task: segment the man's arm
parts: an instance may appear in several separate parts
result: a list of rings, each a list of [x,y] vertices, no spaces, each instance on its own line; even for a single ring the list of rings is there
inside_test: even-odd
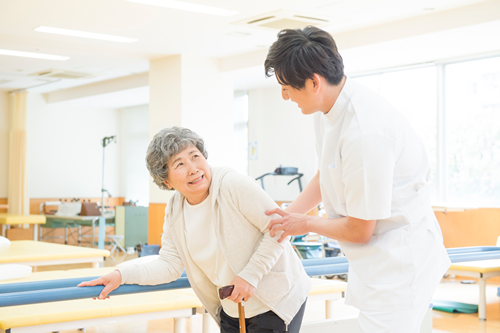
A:
[[[287,212],[292,213],[306,214],[316,206],[322,201],[319,182],[320,176],[320,170],[316,174],[311,180],[300,194],[286,209]]]
[[[274,236],[276,232],[283,231],[279,241],[280,242],[290,235],[302,235],[310,232],[314,232],[337,240],[355,243],[369,243],[376,225],[376,220],[364,220],[348,216],[340,218],[327,218],[286,212],[278,208],[266,212],[266,214],[279,214],[281,218],[270,220],[269,227],[271,236]]]

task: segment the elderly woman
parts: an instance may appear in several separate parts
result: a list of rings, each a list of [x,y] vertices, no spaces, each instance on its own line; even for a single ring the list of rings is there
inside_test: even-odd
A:
[[[271,218],[264,211],[276,208],[276,204],[251,178],[241,175],[230,169],[210,167],[207,161],[208,154],[203,141],[197,134],[186,128],[173,127],[164,129],[155,135],[148,148],[146,160],[148,169],[155,183],[163,190],[177,190],[167,204],[162,242],[159,259],[148,263],[126,266],[92,281],[83,283],[78,286],[106,285],[99,297],[103,299],[113,290],[122,284],[152,285],[171,282],[180,277],[184,269],[194,290],[202,303],[221,328],[221,332],[239,332],[237,303],[245,300],[246,332],[299,332],[307,296],[310,289],[310,281],[289,242],[278,243],[279,234],[272,238],[267,227]],[[232,294],[228,299],[219,300],[218,289],[227,285],[235,285]]]

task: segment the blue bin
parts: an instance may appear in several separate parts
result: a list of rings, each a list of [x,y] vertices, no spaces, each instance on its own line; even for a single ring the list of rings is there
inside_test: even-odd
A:
[[[322,258],[322,248],[323,244],[322,243],[314,242],[292,242],[292,244],[298,251],[302,257],[302,259],[311,259]]]

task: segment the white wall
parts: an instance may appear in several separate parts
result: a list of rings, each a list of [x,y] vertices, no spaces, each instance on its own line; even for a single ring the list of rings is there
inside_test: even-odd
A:
[[[71,107],[47,103],[41,94],[28,94],[28,161],[30,168],[29,178],[30,198],[88,197],[101,197],[102,170],[102,138],[119,134],[119,111],[114,109],[98,109]],[[120,140],[117,144],[112,142],[106,148],[105,188],[114,196],[120,196],[119,175],[119,148]]]
[[[317,171],[317,160],[314,137],[313,120],[311,115],[307,116],[303,115],[295,103],[282,100],[280,86],[275,87],[249,90],[249,142],[257,142],[258,159],[249,161],[249,175],[255,178],[266,173],[273,172],[279,165],[291,167],[298,167],[300,173],[304,173],[302,184],[304,188]],[[266,190],[275,201],[292,201],[299,193],[299,189],[296,181],[289,185],[285,185],[292,179],[292,176],[266,176],[265,181]]]
[[[139,200],[139,205],[145,206],[149,206],[149,173],[146,166],[145,159],[147,148],[149,144],[149,110],[148,105],[138,106],[120,109],[120,130],[118,139],[120,150],[120,161],[119,165],[120,181],[120,194],[127,200]]]
[[[200,135],[206,143],[209,156],[208,161],[210,165],[219,166],[232,166],[233,120],[233,105],[234,93],[231,73],[220,73],[217,59],[189,56],[183,56],[182,67],[182,126],[191,129]]]
[[[8,92],[0,92],[0,198],[7,198],[8,194],[8,168],[9,148],[8,144],[9,142],[8,123],[9,119],[8,114]]]

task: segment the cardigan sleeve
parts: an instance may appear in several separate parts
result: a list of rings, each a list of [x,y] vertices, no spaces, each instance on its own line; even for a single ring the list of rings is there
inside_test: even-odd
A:
[[[231,180],[227,182],[229,191],[233,201],[241,213],[248,221],[262,232],[263,236],[260,243],[247,264],[238,276],[249,282],[252,286],[256,287],[263,276],[270,272],[284,251],[285,247],[290,246],[289,237],[280,244],[278,241],[282,233],[278,233],[271,237],[268,226],[271,219],[279,217],[278,215],[266,216],[265,211],[278,207],[274,200],[250,177],[234,173],[230,174]]]

